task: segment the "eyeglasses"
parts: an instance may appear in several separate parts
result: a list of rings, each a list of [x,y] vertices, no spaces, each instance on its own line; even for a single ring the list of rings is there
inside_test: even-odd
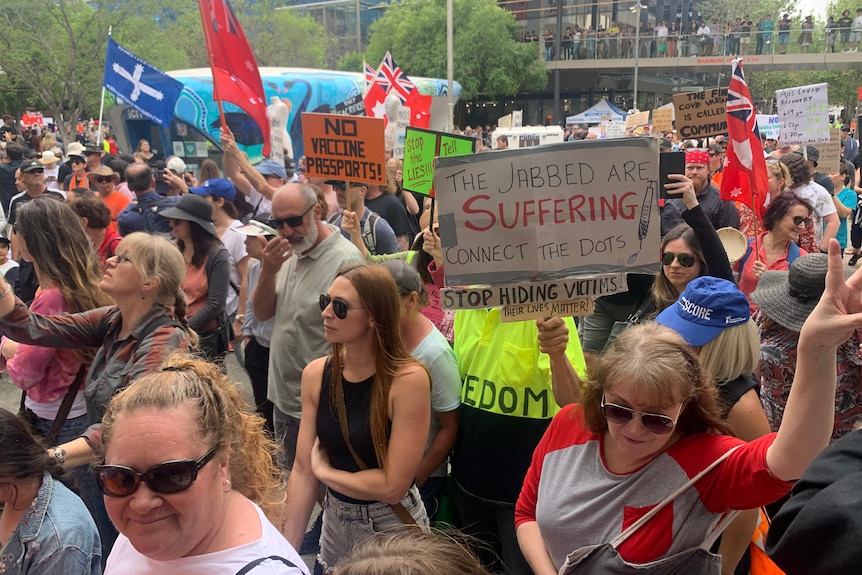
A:
[[[681,266],[688,268],[692,267],[698,259],[693,256],[685,253],[675,254],[671,252],[664,252],[662,255],[662,264],[666,266],[671,266],[675,258]]]
[[[343,320],[347,317],[348,312],[355,309],[366,309],[363,307],[349,307],[346,302],[338,298],[332,298],[327,294],[321,294],[319,297],[319,306],[322,313],[331,303],[335,315],[338,319]]]
[[[635,415],[639,415],[644,428],[653,433],[662,435],[670,433],[675,427],[683,406],[680,404],[676,419],[660,414],[656,414],[639,411],[613,403],[606,403],[604,396],[602,396],[601,407],[605,418],[610,422],[619,425],[624,425],[631,421]]]
[[[118,265],[125,262],[133,263],[131,259],[125,254],[119,254],[115,256],[116,258],[116,264]]]
[[[812,220],[810,217],[796,216],[792,216],[792,220],[795,226],[798,226],[803,223],[806,228],[812,225]]]
[[[95,179],[97,183],[109,183],[109,182],[113,183],[114,180],[113,177],[103,176],[99,176],[95,178],[93,179]]]
[[[271,227],[278,230],[279,229],[286,225],[292,228],[302,227],[305,215],[317,204],[312,203],[301,215],[282,218],[270,218],[267,223]]]
[[[101,492],[105,495],[113,497],[125,497],[134,493],[142,481],[147,484],[151,491],[161,494],[174,494],[188,489],[195,483],[199,470],[211,460],[219,449],[217,444],[198,460],[174,460],[154,465],[141,474],[128,467],[116,465],[103,465],[94,467],[97,485]]]

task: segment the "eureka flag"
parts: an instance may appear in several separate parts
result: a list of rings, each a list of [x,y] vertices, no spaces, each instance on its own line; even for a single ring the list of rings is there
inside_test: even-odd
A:
[[[183,89],[183,84],[142,60],[109,37],[104,73],[104,87],[115,96],[131,106],[148,119],[161,126],[170,126],[173,118],[176,103]]]
[[[756,112],[744,76],[740,57],[732,60],[732,74],[727,95],[726,111],[729,141],[726,162],[722,175],[720,198],[727,201],[737,201],[750,206],[759,219],[765,210],[764,204],[769,195],[768,174],[756,120]]]

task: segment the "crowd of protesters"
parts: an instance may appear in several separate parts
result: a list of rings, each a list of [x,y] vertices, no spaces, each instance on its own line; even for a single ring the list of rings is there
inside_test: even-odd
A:
[[[763,505],[783,527],[769,531],[770,549],[788,574],[795,572],[805,501],[780,502],[815,459],[830,442],[847,446],[862,415],[859,340],[862,276],[850,276],[862,255],[858,145],[849,127],[842,130],[842,164],[835,173],[820,166],[818,149],[762,140],[770,174],[770,205],[760,222],[745,204],[721,200],[718,193],[729,139],[673,142],[673,133],[655,134],[661,149],[685,152],[685,170],[665,186],[674,199],[662,202],[661,272],[629,277],[629,292],[597,298],[592,316],[503,323],[499,308],[447,311],[440,306],[444,269],[439,221],[425,198],[403,189],[402,164],[391,158],[385,185],[310,177],[302,159],[252,165],[226,129],[222,135],[223,167],[207,160],[194,175],[179,157],[163,155],[143,140],[129,156],[96,141],[62,143],[18,130],[11,118],[4,125],[0,185],[5,234],[0,239],[0,360],[23,395],[23,417],[0,411],[0,453],[2,573],[84,573],[239,572],[310,573],[299,553],[316,555],[316,573],[497,573],[550,575],[565,567],[605,573],[619,562],[671,564],[712,537],[716,521],[729,509],[745,509],[714,548],[729,567],[767,558],[757,542]],[[224,374],[229,353],[235,353],[249,374],[254,401],[248,406]],[[514,413],[484,395],[490,389],[546,398],[544,405]],[[731,262],[716,230],[731,227],[746,237],[744,255]],[[491,125],[458,131],[477,139],[477,153],[509,147],[506,137],[493,142]],[[433,534],[430,527],[446,522],[466,534],[464,545]],[[565,133],[572,147],[594,135],[574,126]],[[813,550],[805,560],[841,563],[836,554]],[[604,37],[606,57],[631,49]],[[668,55],[672,25],[661,46],[648,39],[656,55]],[[721,560],[709,554],[698,559],[710,574]]]

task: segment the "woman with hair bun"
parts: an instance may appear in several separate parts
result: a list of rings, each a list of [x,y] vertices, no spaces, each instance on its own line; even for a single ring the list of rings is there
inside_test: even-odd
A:
[[[111,518],[121,533],[106,563],[108,571],[141,575],[171,573],[243,573],[249,571],[274,574],[309,575],[301,558],[269,520],[279,518],[285,498],[281,475],[273,461],[278,446],[261,431],[263,419],[252,412],[235,387],[212,363],[177,352],[157,371],[144,376],[111,399],[103,421],[104,460],[93,469]]]

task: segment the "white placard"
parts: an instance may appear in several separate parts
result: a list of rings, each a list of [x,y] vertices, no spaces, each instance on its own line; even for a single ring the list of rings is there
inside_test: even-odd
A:
[[[773,139],[777,140],[779,138],[780,130],[780,121],[778,115],[774,115],[756,114],[756,120],[759,132],[763,136],[767,139]]]
[[[828,87],[826,83],[776,90],[777,105],[780,126],[781,142],[783,146],[802,144],[828,142],[830,138],[828,114]]]

